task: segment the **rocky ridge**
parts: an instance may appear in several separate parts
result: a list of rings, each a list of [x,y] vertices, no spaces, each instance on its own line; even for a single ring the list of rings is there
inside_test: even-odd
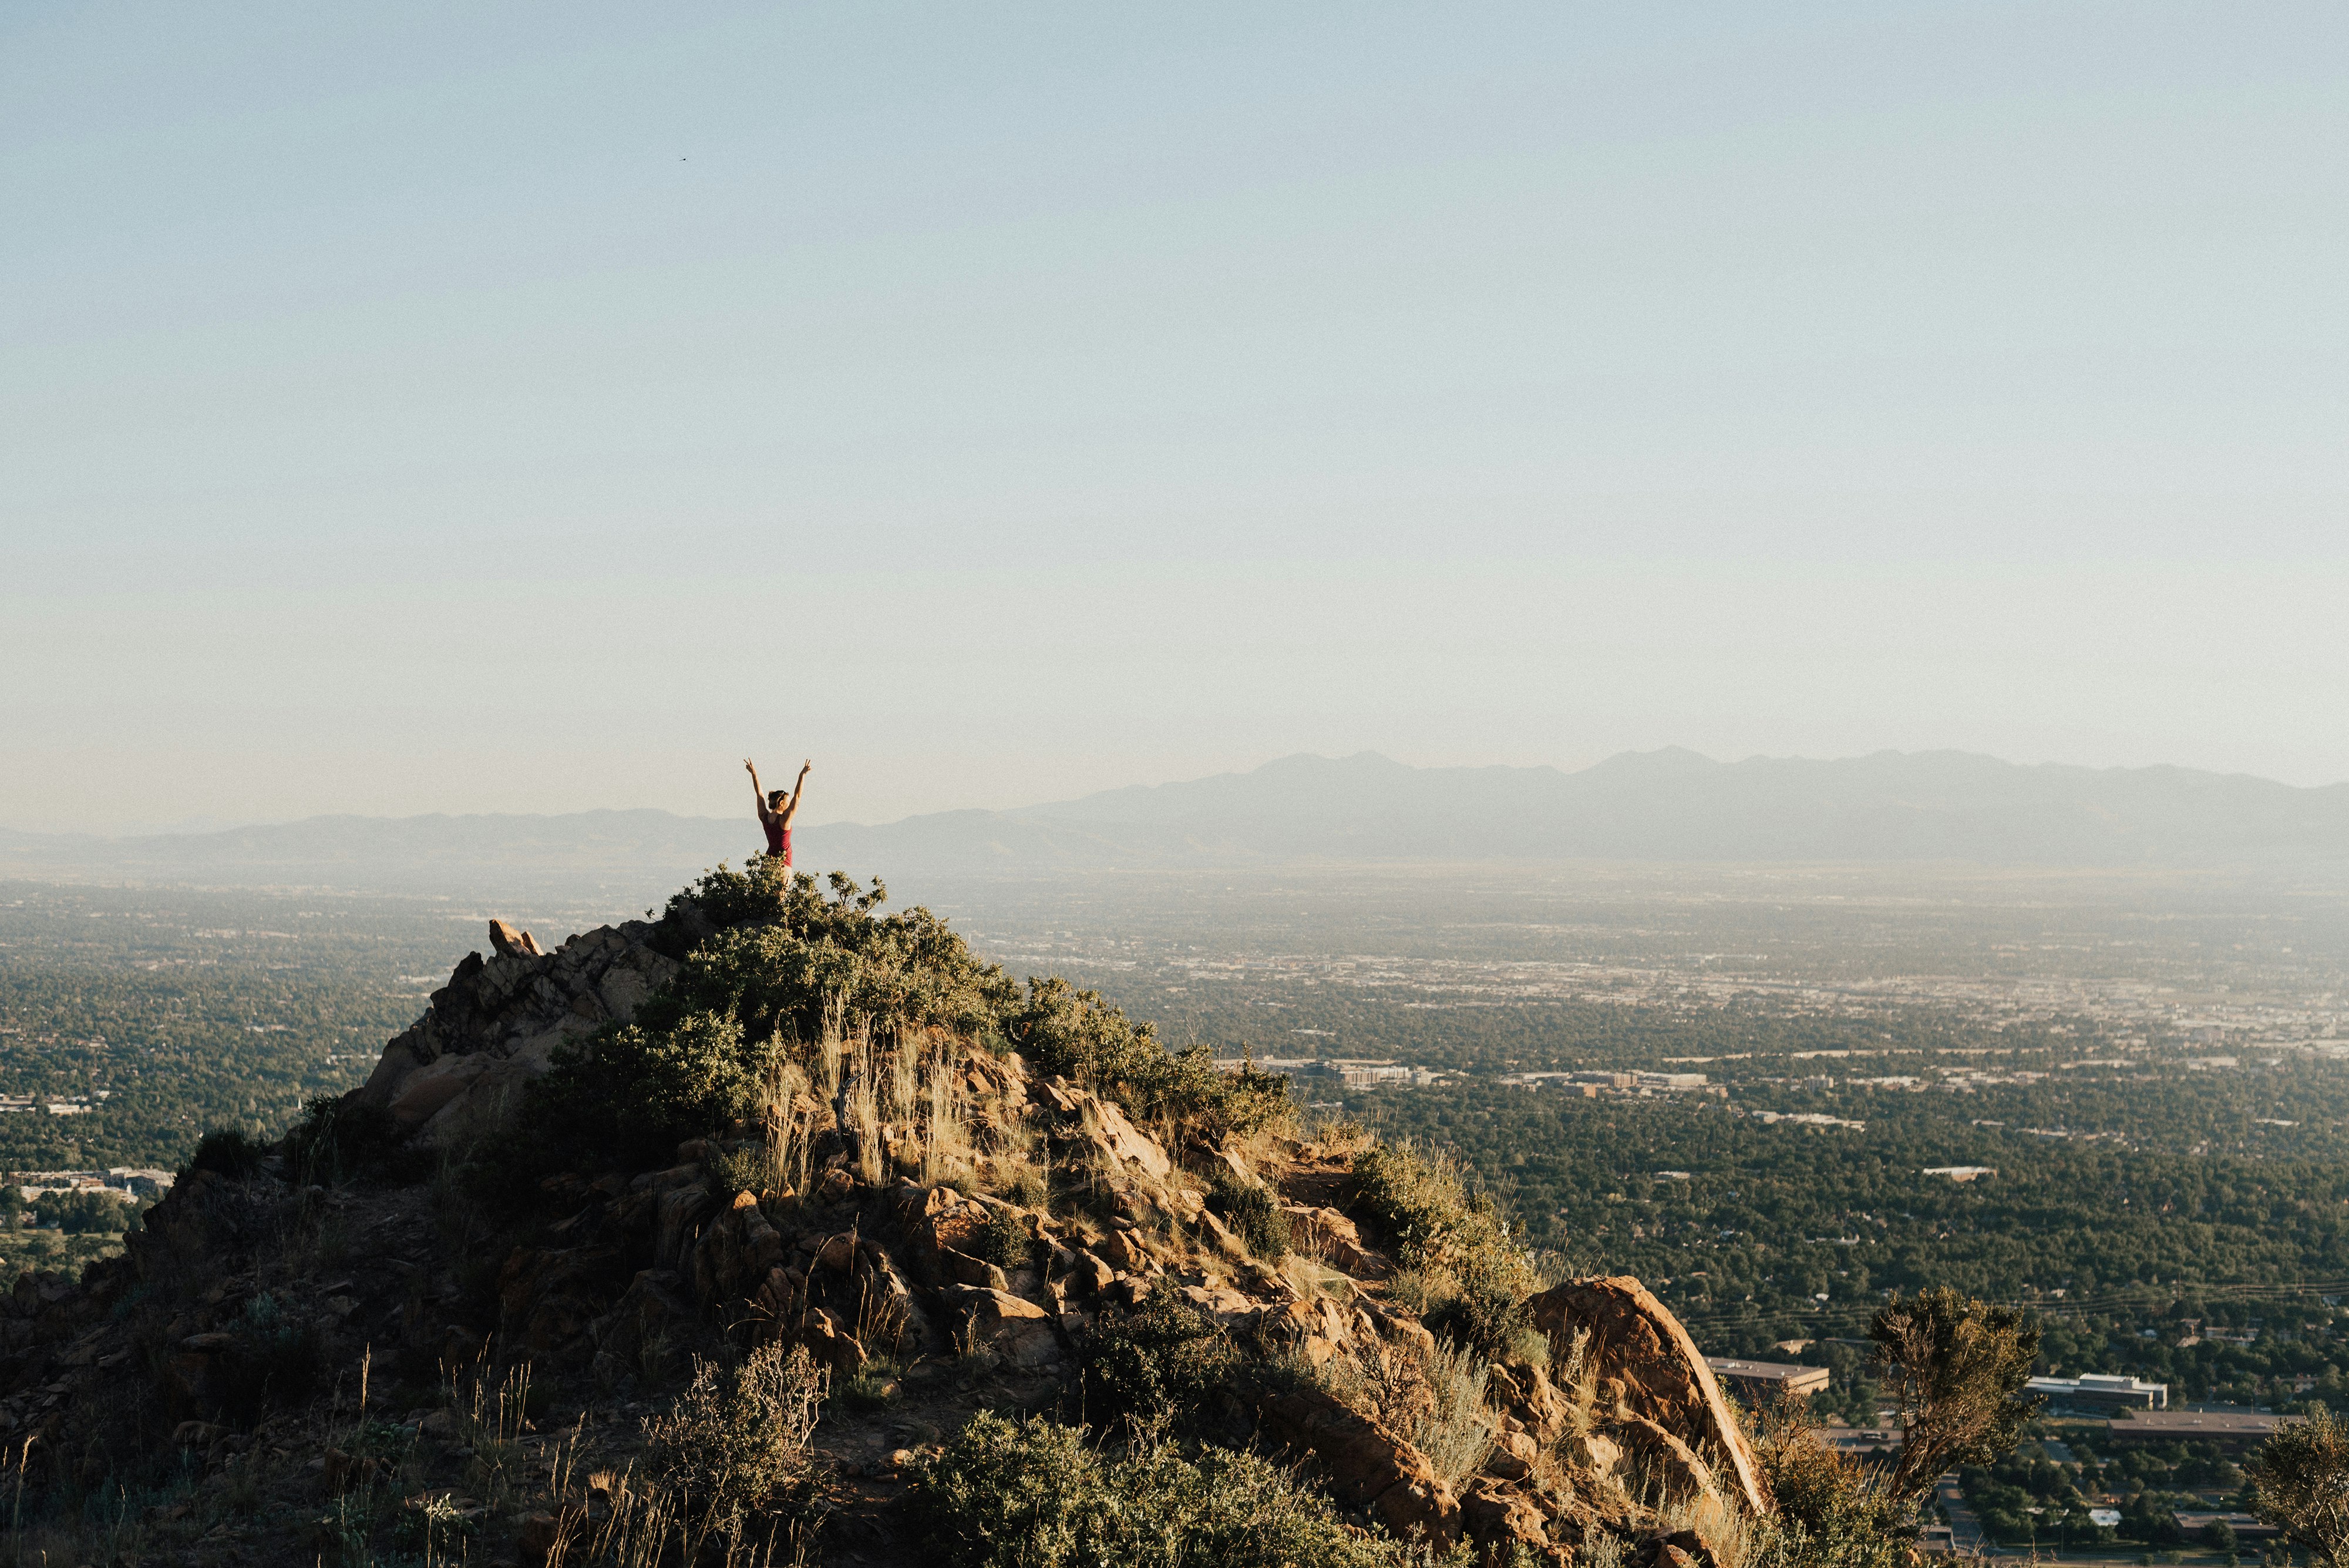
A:
[[[832,1372],[836,1397],[816,1432],[836,1517],[823,1549],[874,1563],[925,1561],[890,1504],[973,1409],[1064,1407],[1104,1334],[1140,1310],[1176,1310],[1268,1371],[1236,1378],[1213,1417],[1224,1436],[1303,1461],[1344,1510],[1397,1534],[1567,1564],[1603,1536],[1670,1568],[1720,1559],[1715,1532],[1771,1507],[1739,1422],[1681,1324],[1634,1279],[1569,1281],[1526,1303],[1539,1341],[1472,1369],[1485,1389],[1472,1462],[1431,1457],[1402,1414],[1362,1387],[1424,1386],[1439,1337],[1393,1290],[1398,1239],[1355,1204],[1350,1138],[1277,1136],[1174,1144],[1099,1093],[972,1041],[954,1040],[941,1061],[969,1131],[964,1168],[943,1179],[917,1127],[886,1128],[879,1179],[833,1108],[804,1094],[790,1108],[811,1151],[802,1188],[760,1180],[761,1128],[685,1142],[662,1168],[558,1171],[516,1199],[523,1219],[494,1220],[446,1183],[318,1185],[281,1148],[233,1168],[191,1170],[115,1258],[74,1281],[26,1277],[0,1303],[0,1436],[53,1488],[92,1490],[155,1452],[184,1453],[195,1490],[150,1518],[140,1560],[312,1562],[334,1500],[377,1473],[474,1507],[489,1559],[542,1568],[558,1531],[550,1467],[566,1421],[574,1452],[626,1457],[631,1424],[703,1354],[723,1356],[761,1342],[802,1345]],[[496,1141],[560,1046],[633,1017],[710,926],[690,907],[574,937],[551,952],[500,923],[490,959],[470,954],[347,1103],[382,1113],[398,1139],[452,1158]],[[543,1393],[497,1477],[481,1474],[479,1409],[521,1376]],[[1212,1194],[1262,1190],[1287,1228],[1290,1251],[1251,1245]],[[357,1447],[369,1417],[402,1436],[372,1458]]]

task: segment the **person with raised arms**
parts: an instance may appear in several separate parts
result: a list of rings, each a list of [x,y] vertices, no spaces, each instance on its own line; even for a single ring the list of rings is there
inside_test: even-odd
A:
[[[756,811],[766,837],[768,857],[780,858],[785,871],[791,870],[792,862],[792,825],[803,795],[805,779],[812,769],[812,762],[804,760],[793,789],[767,792],[761,788],[754,763],[746,758],[745,766],[752,781]]]

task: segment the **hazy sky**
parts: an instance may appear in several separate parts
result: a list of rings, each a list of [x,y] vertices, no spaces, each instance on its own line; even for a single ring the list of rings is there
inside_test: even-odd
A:
[[[740,810],[745,751],[776,774],[815,754],[812,818],[1028,801],[1237,766],[1294,750],[1578,765],[1633,746],[1822,755],[1942,746],[2092,764],[2175,762],[2319,783],[2349,776],[2349,10],[2336,4],[1151,5],[142,5],[0,8],[0,825],[117,828],[140,821],[636,805]]]

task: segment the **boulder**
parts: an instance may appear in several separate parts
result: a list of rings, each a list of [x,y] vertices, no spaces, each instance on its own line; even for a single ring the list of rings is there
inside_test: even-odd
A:
[[[957,1320],[956,1338],[970,1349],[994,1351],[1012,1366],[1031,1369],[1055,1365],[1062,1355],[1053,1316],[1043,1308],[1008,1292],[983,1287],[948,1286],[940,1292],[941,1300]]]
[[[1043,1086],[1043,1099],[1061,1123],[1061,1137],[1089,1145],[1115,1168],[1133,1166],[1162,1182],[1171,1175],[1174,1165],[1163,1147],[1133,1126],[1120,1107],[1058,1076]]]
[[[1526,1433],[1513,1430],[1501,1432],[1496,1435],[1493,1450],[1484,1468],[1486,1473],[1506,1480],[1521,1480],[1531,1474],[1541,1451],[1538,1444]]]
[[[707,1187],[698,1181],[690,1185],[675,1188],[661,1194],[656,1206],[655,1260],[657,1267],[688,1271],[691,1263],[684,1258],[684,1250],[697,1239],[701,1223],[715,1210],[715,1203]]]
[[[1572,1281],[1533,1297],[1528,1304],[1533,1324],[1547,1335],[1558,1358],[1568,1353],[1577,1331],[1588,1331],[1584,1362],[1599,1378],[1620,1381],[1622,1407],[1646,1441],[1640,1446],[1659,1451],[1683,1484],[1694,1481],[1697,1472],[1682,1458],[1702,1467],[1709,1484],[1713,1468],[1702,1456],[1715,1453],[1728,1490],[1752,1515],[1770,1511],[1750,1448],[1711,1370],[1679,1321],[1635,1278],[1619,1276]],[[1672,1438],[1671,1445],[1655,1441],[1657,1434]]]
[[[1381,1278],[1384,1272],[1383,1262],[1364,1246],[1354,1221],[1334,1209],[1284,1204],[1281,1210],[1289,1221],[1293,1244],[1299,1250],[1319,1257],[1355,1278]]]
[[[1423,1455],[1379,1423],[1352,1410],[1323,1389],[1307,1388],[1267,1397],[1258,1407],[1265,1431],[1273,1440],[1313,1458],[1341,1505],[1365,1510],[1397,1534],[1408,1537],[1421,1532],[1432,1544],[1447,1545],[1456,1538],[1460,1523],[1460,1503]]]
[[[518,929],[503,919],[492,919],[489,923],[490,936],[493,948],[502,956],[538,958],[545,955],[529,931]]]
[[[1474,1482],[1460,1499],[1461,1523],[1470,1537],[1485,1549],[1488,1562],[1508,1562],[1511,1547],[1521,1547],[1536,1563],[1558,1561],[1548,1537],[1546,1518],[1537,1505],[1525,1494],[1485,1478]]]

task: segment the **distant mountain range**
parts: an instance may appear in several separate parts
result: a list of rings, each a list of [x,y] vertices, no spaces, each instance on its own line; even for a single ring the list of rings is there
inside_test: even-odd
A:
[[[1619,755],[1577,773],[1545,767],[1413,768],[1370,753],[1341,759],[1293,755],[1242,774],[1111,791],[1019,810],[937,812],[876,826],[835,823],[800,830],[801,865],[907,882],[931,877],[1030,877],[1089,870],[1445,861],[1974,862],[1991,865],[2302,867],[2349,861],[2349,784],[2311,788],[2178,768],[2104,769],[2016,764],[1963,753],[1888,753],[1830,761],[1754,758],[1726,763],[1672,749]],[[0,833],[0,876],[67,876],[236,885],[317,885],[418,892],[555,881],[576,887],[669,887],[724,857],[737,863],[761,844],[754,823],[632,809],[554,815],[329,817],[221,832],[117,838]]]

